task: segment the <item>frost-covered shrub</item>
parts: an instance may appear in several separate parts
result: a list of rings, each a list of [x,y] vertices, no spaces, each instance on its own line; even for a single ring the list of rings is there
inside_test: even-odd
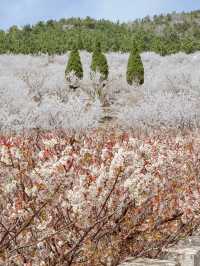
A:
[[[114,107],[118,113],[117,115],[122,125],[133,127],[157,127],[161,126],[166,127],[196,127],[200,125],[200,74],[198,70],[200,66],[200,54],[198,53],[189,56],[182,53],[170,56],[162,57],[153,53],[143,53],[142,58],[145,69],[145,82],[140,89],[141,93],[139,96],[137,87],[132,91],[127,92],[126,98],[122,97],[116,101]],[[136,96],[136,102],[126,101],[134,95]]]
[[[46,79],[48,75],[47,74],[46,69],[36,69],[32,68],[34,69],[28,69],[28,71],[24,70],[23,70],[18,73],[17,72],[17,76],[20,80],[24,81],[28,89],[28,94],[31,98],[32,96],[33,101],[40,103],[42,99],[42,96],[44,92],[44,87],[45,79]]]
[[[101,105],[99,101],[95,96],[92,100],[89,96],[81,90],[79,90],[75,93],[70,93],[68,85],[66,82],[64,73],[66,60],[63,56],[56,56],[54,59],[54,63],[48,64],[48,57],[44,55],[38,57],[22,56],[2,55],[0,59],[0,130],[16,130],[37,128],[46,129],[53,129],[57,128],[74,129],[78,130],[86,128],[96,127],[102,115]]]
[[[68,95],[68,99],[66,103],[61,102],[55,97],[45,97],[40,105],[35,104],[32,102],[23,106],[21,105],[17,106],[13,111],[13,113],[5,108],[3,110],[0,115],[1,127],[3,129],[7,129],[11,128],[15,130],[39,128],[49,130],[57,129],[60,128],[72,130],[80,130],[88,128],[96,127],[102,115],[102,111],[100,103],[98,99],[95,99],[92,103],[86,98],[80,96],[72,95]]]
[[[55,97],[48,98],[46,97],[41,104],[41,105],[36,107],[29,115],[26,119],[25,128],[41,128],[49,130],[62,128],[72,130],[79,130],[97,127],[98,123],[100,120],[102,115],[102,111],[100,103],[98,99],[96,99],[92,102],[90,102],[86,95],[82,95],[78,96],[74,95],[68,95],[68,99],[66,103],[59,102]]]
[[[198,118],[200,87],[200,53],[188,55],[181,53],[169,56],[162,57],[154,53],[143,53],[141,56],[145,71],[145,82],[139,89],[136,85],[129,86],[126,81],[126,70],[128,59],[128,54],[114,53],[108,53],[106,56],[109,68],[109,74],[108,79],[104,82],[99,82],[98,73],[91,78],[91,71],[90,69],[92,54],[85,52],[81,52],[80,55],[84,71],[83,79],[79,81],[79,86],[74,94],[79,100],[80,95],[85,95],[86,99],[85,105],[92,104],[99,106],[109,106],[121,121],[133,121],[137,120],[146,121],[144,125],[157,125],[164,121],[165,126],[170,126],[175,125],[175,121],[182,121],[181,124],[199,125]],[[69,84],[65,79],[65,69],[69,54],[64,55],[58,55],[54,57],[53,63],[48,63],[48,55],[32,56],[19,55],[15,56],[11,55],[0,55],[0,91],[1,95],[0,102],[0,124],[1,128],[16,128],[17,122],[21,127],[25,125],[30,128],[29,121],[31,121],[32,127],[36,119],[26,120],[32,112],[32,118],[34,112],[39,118],[37,123],[46,127],[50,118],[45,119],[44,110],[55,114],[59,113],[63,110],[63,105],[67,105],[71,91]],[[152,119],[155,118],[152,124],[146,119]],[[61,123],[57,122],[56,127]],[[180,117],[187,120],[181,120]],[[42,116],[44,120],[42,124]],[[170,112],[167,111],[169,107]]]
[[[183,53],[179,53],[171,56],[162,57],[154,53],[142,53],[142,59],[144,63],[145,71],[145,77],[144,90],[150,92],[148,93],[153,93],[159,91],[170,91],[175,92],[188,91],[199,92],[200,75],[199,71],[200,63],[200,53],[190,54],[192,55],[187,55]]]
[[[50,85],[43,83],[39,88],[38,83],[41,77],[40,75],[32,74],[25,72],[25,77],[28,79],[20,78],[19,72],[16,77],[14,75],[4,76],[0,76],[0,130],[16,130],[36,128],[49,129],[61,128],[78,130],[86,128],[96,127],[102,115],[102,112],[99,100],[94,98],[92,102],[88,95],[82,92],[75,94],[70,94],[65,88],[64,84],[53,83]]]
[[[141,100],[132,106],[126,106],[122,107],[118,113],[118,117],[122,124],[131,127],[168,127],[177,128],[190,127],[192,128],[200,126],[200,98],[197,98],[196,95],[184,94],[179,94],[159,92],[161,93],[151,94],[153,95],[147,95]]]

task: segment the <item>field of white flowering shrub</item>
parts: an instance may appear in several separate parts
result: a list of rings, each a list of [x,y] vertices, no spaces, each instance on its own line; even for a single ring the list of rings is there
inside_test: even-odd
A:
[[[109,79],[103,86],[99,82],[98,75],[91,75],[90,70],[91,58],[91,54],[85,52],[81,52],[81,56],[84,72],[84,79],[78,82],[78,88],[75,92],[70,90],[64,75],[68,55],[56,56],[52,59],[45,55],[38,56],[10,55],[0,55],[0,130],[17,130],[37,128],[50,129],[64,128],[71,129],[93,128],[97,126],[104,116],[104,107],[109,106],[111,112],[120,126],[126,126],[134,128],[139,127],[159,127],[161,126],[173,128],[192,127],[198,127],[200,120],[200,90],[199,86],[200,82],[200,53],[196,53],[191,55],[186,55],[182,53],[165,57],[161,57],[153,53],[146,53],[142,54],[142,58],[145,70],[145,84],[139,87],[135,86],[129,86],[126,82],[126,70],[128,54],[111,53],[107,55],[110,72]]]
[[[0,55],[0,266],[58,266],[102,266],[116,266],[128,256],[139,257],[143,256],[155,258],[163,255],[163,248],[194,232],[200,226],[200,184],[199,180],[200,164],[200,86],[200,53],[189,55],[180,54],[164,57],[151,53],[142,54],[145,71],[145,84],[139,87],[126,85],[125,77],[128,54],[107,54],[110,71],[109,80],[104,84],[100,84],[98,75],[91,74],[89,69],[91,58],[90,54],[82,51],[81,56],[84,68],[84,77],[82,81],[73,80],[79,88],[72,92],[64,76],[67,59],[66,55],[49,58],[44,55],[34,57],[26,56]],[[114,117],[109,124],[103,124],[106,107]]]

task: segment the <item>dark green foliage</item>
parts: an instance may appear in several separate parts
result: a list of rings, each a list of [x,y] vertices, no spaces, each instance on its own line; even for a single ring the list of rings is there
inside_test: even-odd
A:
[[[77,49],[75,47],[70,53],[66,69],[65,73],[66,75],[73,71],[74,71],[75,75],[80,79],[84,78],[83,77],[83,70],[81,61],[79,53]]]
[[[96,42],[95,48],[92,57],[91,70],[95,72],[99,72],[101,74],[101,78],[102,80],[106,80],[108,77],[109,72],[108,67],[107,60],[105,56],[101,51],[101,46],[100,42]]]
[[[77,42],[77,49],[82,50],[84,49],[83,41],[82,40],[81,35],[79,35]]]
[[[36,25],[25,25],[22,29],[15,26],[11,27],[8,32],[0,31],[0,53],[11,52],[17,54],[21,53],[26,54],[36,54],[40,53],[59,54],[65,53],[73,48],[73,43],[77,44],[79,50],[83,49],[91,52],[93,49],[93,45],[96,39],[101,40],[101,48],[103,53],[110,51],[130,52],[132,48],[132,39],[137,40],[137,44],[141,51],[154,51],[163,55],[183,51],[189,53],[199,50],[200,36],[200,31],[199,27],[200,19],[200,11],[196,11],[189,13],[171,14],[156,16],[152,20],[148,17],[142,19],[138,19],[130,23],[119,23],[119,21],[115,23],[104,19],[96,20],[89,17],[84,19],[78,18],[61,19],[60,21],[50,20],[46,22],[39,21]]]
[[[182,42],[181,46],[181,50],[188,54],[195,52],[195,50],[197,50],[195,46],[196,46],[195,40],[188,38],[188,39]]]
[[[128,62],[127,71],[126,75],[127,81],[129,85],[132,85],[133,83],[134,82],[141,85],[144,83],[144,69],[143,65],[138,49],[135,47],[134,46],[130,54]]]

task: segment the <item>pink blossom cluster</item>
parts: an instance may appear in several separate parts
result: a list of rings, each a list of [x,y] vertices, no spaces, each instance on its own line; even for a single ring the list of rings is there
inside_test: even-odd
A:
[[[158,131],[139,135],[132,131],[122,132],[115,129],[107,130],[98,129],[85,133],[49,132],[39,132],[22,136],[0,136],[0,265],[11,264],[29,266],[48,265],[116,265],[127,255],[139,256],[144,254],[148,256],[158,256],[163,247],[171,243],[181,236],[189,234],[198,227],[200,211],[200,187],[199,183],[200,161],[200,131],[176,132],[170,132]]]

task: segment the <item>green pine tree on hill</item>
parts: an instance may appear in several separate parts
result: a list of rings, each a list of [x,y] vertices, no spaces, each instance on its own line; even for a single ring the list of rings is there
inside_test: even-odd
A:
[[[100,42],[97,41],[95,45],[95,48],[92,57],[91,70],[95,72],[99,72],[101,75],[101,79],[103,80],[107,80],[109,72],[108,67],[106,56],[102,53],[101,49],[101,45]]]
[[[128,61],[126,77],[128,84],[131,85],[134,83],[139,84],[137,85],[142,85],[144,82],[144,69],[143,65],[138,49],[136,45],[134,44],[129,57]]]
[[[78,77],[80,79],[84,78],[83,77],[83,70],[81,60],[79,53],[79,52],[75,46],[70,53],[66,69],[65,74],[66,75],[72,72],[74,72],[77,78]]]

